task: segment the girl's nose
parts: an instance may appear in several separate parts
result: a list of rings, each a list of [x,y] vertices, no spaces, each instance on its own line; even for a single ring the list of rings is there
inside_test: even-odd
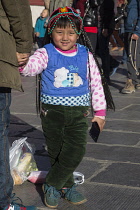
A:
[[[68,36],[67,33],[64,33],[62,39],[64,40],[68,40]]]

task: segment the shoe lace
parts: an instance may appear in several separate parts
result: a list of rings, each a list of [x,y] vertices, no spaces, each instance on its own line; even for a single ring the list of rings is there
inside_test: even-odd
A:
[[[56,190],[55,187],[51,186],[47,189],[45,190],[44,191],[45,195],[46,193],[50,196],[48,197],[60,198],[61,196],[61,192]]]
[[[132,86],[131,82],[129,81],[127,81],[125,87],[126,89]]]
[[[73,197],[77,197],[78,193],[77,195],[76,185],[75,184],[70,188],[68,189],[66,193],[68,197],[69,195],[71,198],[71,194]]]
[[[11,202],[10,206],[14,206],[25,207],[22,203],[22,200],[18,197],[14,196],[17,194],[13,193],[10,198],[11,198]],[[20,204],[19,202],[20,200]],[[18,202],[17,203],[17,201],[18,201]]]

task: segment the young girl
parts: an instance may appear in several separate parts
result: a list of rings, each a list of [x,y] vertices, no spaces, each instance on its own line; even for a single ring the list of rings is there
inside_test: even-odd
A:
[[[38,49],[29,59],[28,63],[21,73],[26,76],[34,76],[41,73],[41,99],[42,105],[41,116],[43,132],[45,136],[51,163],[51,168],[46,178],[46,182],[43,186],[45,205],[51,208],[56,208],[61,197],[74,204],[80,204],[86,202],[86,198],[76,190],[76,186],[73,179],[73,173],[82,160],[85,153],[87,132],[88,126],[87,117],[88,109],[90,105],[90,98],[94,112],[94,116],[92,122],[97,121],[101,131],[103,128],[105,123],[106,107],[106,102],[99,70],[93,56],[86,47],[77,43],[83,27],[82,19],[76,11],[69,7],[59,8],[52,13],[48,22],[48,36],[50,37],[51,43],[47,44],[42,48]]]

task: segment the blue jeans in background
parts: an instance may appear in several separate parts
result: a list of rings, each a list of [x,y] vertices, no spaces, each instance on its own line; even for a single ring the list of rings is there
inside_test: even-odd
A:
[[[11,103],[11,93],[9,92],[1,92],[1,87],[0,90],[0,209],[4,208],[5,207],[9,204],[10,204],[10,198],[13,188],[13,180],[10,173],[9,158],[9,146],[8,135],[10,120],[10,112],[9,108]]]
[[[132,82],[135,86],[135,84],[139,84],[138,78],[138,74],[137,76],[136,71],[132,64],[131,57],[132,55],[132,60],[135,61],[136,61],[136,69],[139,70],[140,66],[140,40],[139,38],[136,42],[136,40],[133,40],[131,39],[132,33],[128,32],[125,32],[124,37],[124,42],[126,55],[125,55],[127,58],[127,64],[128,78],[133,80],[132,81]],[[131,48],[131,52],[130,50]],[[136,54],[136,58],[135,56]]]

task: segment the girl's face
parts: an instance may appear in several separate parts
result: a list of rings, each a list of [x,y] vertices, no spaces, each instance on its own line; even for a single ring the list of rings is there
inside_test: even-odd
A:
[[[61,28],[56,26],[52,32],[51,37],[56,47],[64,51],[71,50],[75,49],[75,44],[77,41],[77,40],[79,37],[74,30],[71,25],[71,24],[67,26],[65,27],[67,28]]]

